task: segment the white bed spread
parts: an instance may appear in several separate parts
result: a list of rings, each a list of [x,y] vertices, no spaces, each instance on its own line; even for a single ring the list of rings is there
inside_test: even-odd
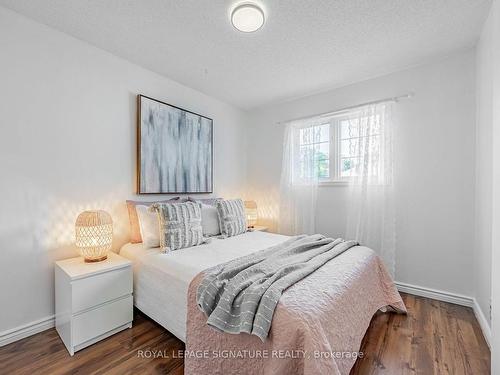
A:
[[[210,244],[178,250],[167,254],[161,253],[159,249],[147,249],[141,244],[127,244],[122,247],[119,254],[133,261],[134,279],[134,303],[136,307],[180,339],[185,342],[186,334],[187,296],[190,282],[198,273],[206,269],[250,253],[261,250],[285,241],[289,237],[265,232],[256,231],[225,239],[213,238]]]

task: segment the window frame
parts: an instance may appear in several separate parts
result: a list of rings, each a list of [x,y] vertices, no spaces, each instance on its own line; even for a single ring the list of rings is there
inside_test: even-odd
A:
[[[320,185],[343,185],[347,184],[353,177],[341,177],[341,158],[340,154],[341,142],[341,130],[340,123],[343,118],[347,118],[349,116],[339,116],[328,119],[330,137],[329,140],[330,144],[329,165],[330,170],[329,173],[329,178],[319,178],[318,181]]]
[[[325,121],[320,121],[315,125],[304,126],[301,128],[304,128],[329,124],[329,177],[325,178],[318,177],[318,184],[321,186],[338,186],[347,185],[355,176],[341,176],[341,159],[342,161],[341,152],[341,121],[352,118],[353,112],[340,114],[323,120]],[[299,139],[299,145],[298,143],[299,150],[302,145]],[[362,136],[353,138],[362,138]]]

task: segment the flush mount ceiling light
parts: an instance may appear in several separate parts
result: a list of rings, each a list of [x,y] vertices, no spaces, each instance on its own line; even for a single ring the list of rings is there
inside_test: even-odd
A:
[[[231,21],[234,27],[239,31],[248,33],[256,31],[262,27],[265,21],[265,16],[263,11],[260,7],[253,3],[245,3],[239,5],[235,7],[231,14]]]

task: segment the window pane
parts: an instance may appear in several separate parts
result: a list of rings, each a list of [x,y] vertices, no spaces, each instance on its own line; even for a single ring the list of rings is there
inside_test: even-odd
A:
[[[312,133],[311,128],[303,128],[305,129],[300,129],[299,134],[300,145],[306,144],[308,144],[312,143]]]
[[[324,124],[317,127],[319,134],[317,142],[329,142],[330,138],[330,124]]]
[[[307,156],[308,151],[308,147],[306,146],[301,146],[299,152],[299,160],[302,164],[304,162]]]
[[[315,153],[314,148],[314,146],[310,145],[306,146],[301,146],[300,149],[299,157],[299,161],[304,167],[305,168],[310,164],[313,162]]]
[[[320,159],[317,164],[318,170],[317,168],[318,173],[318,177],[324,179],[324,178],[328,178],[330,177],[329,168],[329,160],[327,159]]]
[[[353,115],[353,118],[346,117],[338,119],[339,129],[338,154],[334,156],[339,162],[339,178],[346,178],[358,176],[362,173],[372,176],[376,176],[380,173],[381,133],[381,116],[376,112],[365,117]]]
[[[374,156],[380,154],[380,140],[378,135],[372,135],[374,136],[356,138],[352,139],[342,140],[340,146],[340,157],[351,157],[363,155],[370,155]]]
[[[299,176],[306,179],[315,176],[323,179],[330,177],[329,167],[330,159],[330,123],[304,128],[299,130]]]
[[[300,156],[301,160],[305,159],[307,157],[312,157],[314,150],[314,145],[302,145],[304,146],[300,146]]]
[[[315,145],[315,158],[316,160],[321,159],[329,159],[329,155],[330,145],[328,142],[323,142],[325,143],[320,143]]]
[[[317,126],[313,126],[306,128],[300,129],[299,136],[300,143],[301,145],[317,143],[322,142],[329,142],[330,135],[329,132],[330,128],[329,124],[325,124]]]
[[[342,158],[341,161],[341,168],[340,173],[341,177],[348,177],[355,176],[359,175],[359,164],[360,160],[361,159],[353,157],[355,158]]]
[[[341,157],[346,157],[359,156],[360,152],[360,139],[358,138],[350,138],[352,139],[342,140],[341,142],[340,149],[340,153]]]
[[[340,120],[340,135],[341,139],[346,139],[355,137],[359,137],[359,128],[358,119],[348,119],[344,120]]]

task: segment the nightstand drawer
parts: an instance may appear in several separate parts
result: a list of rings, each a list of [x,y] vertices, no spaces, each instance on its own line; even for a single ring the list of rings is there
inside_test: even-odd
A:
[[[103,334],[128,323],[133,320],[133,297],[129,296],[101,306],[97,308],[77,315],[73,317],[72,328],[73,340],[73,346],[79,345],[87,341],[95,338]]]
[[[85,310],[132,293],[132,271],[131,266],[127,267],[100,274],[95,275],[85,278],[72,281],[72,312],[75,313]]]

